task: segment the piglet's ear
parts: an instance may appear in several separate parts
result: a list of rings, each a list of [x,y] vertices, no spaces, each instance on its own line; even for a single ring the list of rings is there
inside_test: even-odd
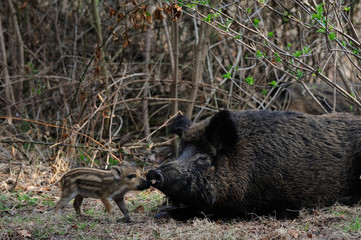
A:
[[[118,166],[112,166],[110,169],[113,174],[115,179],[118,180],[120,179],[121,173],[121,168]]]
[[[236,124],[231,115],[233,114],[227,110],[222,110],[215,115],[211,118],[209,124],[205,130],[206,139],[218,150],[224,150],[226,151],[231,148],[237,143],[238,139],[237,129]]]
[[[188,129],[192,124],[191,120],[187,117],[183,115],[178,115],[178,116],[174,118],[171,122],[169,126],[170,130],[171,133],[175,133],[176,134],[180,137],[182,136],[184,132],[188,130]]]

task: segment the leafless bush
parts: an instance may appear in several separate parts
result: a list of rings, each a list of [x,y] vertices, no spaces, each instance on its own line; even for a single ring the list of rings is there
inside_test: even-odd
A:
[[[310,84],[324,82],[334,89],[332,109],[337,110],[336,91],[348,100],[354,111],[360,110],[360,30],[359,1],[279,1],[275,0],[243,1],[210,0],[206,1],[163,1],[159,0],[105,1],[86,0],[64,1],[29,1],[9,0],[0,2],[1,98],[1,116],[25,118],[44,123],[17,121],[9,119],[2,125],[1,140],[16,144],[18,149],[34,150],[33,144],[24,142],[36,141],[48,144],[46,155],[37,160],[61,159],[59,150],[77,162],[81,158],[93,163],[95,158],[104,158],[97,165],[110,164],[114,157],[101,153],[104,148],[115,153],[119,159],[134,154],[128,147],[153,147],[152,142],[170,144],[165,137],[166,128],[158,128],[180,109],[196,121],[221,108],[234,110],[253,109],[283,109],[276,98],[284,87],[296,82],[300,83],[322,111],[329,112],[309,90]],[[100,150],[78,148],[64,151],[70,146],[92,146]],[[84,135],[75,134],[66,129],[71,129]],[[156,129],[152,138],[146,137]],[[22,156],[18,152],[13,158]]]

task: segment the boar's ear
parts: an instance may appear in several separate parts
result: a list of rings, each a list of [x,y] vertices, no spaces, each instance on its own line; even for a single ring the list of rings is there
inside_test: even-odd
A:
[[[177,134],[180,138],[184,132],[188,130],[188,129],[192,124],[191,120],[187,117],[183,115],[179,115],[173,119],[170,124],[169,129],[170,127],[170,132],[173,133]]]
[[[231,113],[227,110],[222,110],[215,115],[211,118],[209,124],[205,130],[206,139],[218,150],[226,150],[231,148],[237,143],[238,139],[237,128],[235,123],[232,118]]]
[[[118,180],[120,179],[121,172],[121,168],[118,166],[112,166],[110,169],[113,174],[115,179]]]

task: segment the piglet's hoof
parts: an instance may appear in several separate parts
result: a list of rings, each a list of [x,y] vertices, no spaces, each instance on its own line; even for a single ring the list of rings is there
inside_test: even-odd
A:
[[[117,222],[132,223],[134,223],[133,219],[129,218],[130,219],[123,218],[119,218],[121,219],[117,219]]]

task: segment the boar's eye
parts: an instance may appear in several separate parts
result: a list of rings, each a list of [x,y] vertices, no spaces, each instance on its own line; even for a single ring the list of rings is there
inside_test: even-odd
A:
[[[198,161],[203,161],[201,162],[206,161],[207,161],[207,157],[205,156],[200,156],[199,158],[198,156]]]
[[[209,165],[210,162],[209,162],[207,157],[205,156],[201,156],[197,158],[197,164],[202,165]]]
[[[126,177],[129,179],[131,179],[136,177],[136,174],[131,174]]]

